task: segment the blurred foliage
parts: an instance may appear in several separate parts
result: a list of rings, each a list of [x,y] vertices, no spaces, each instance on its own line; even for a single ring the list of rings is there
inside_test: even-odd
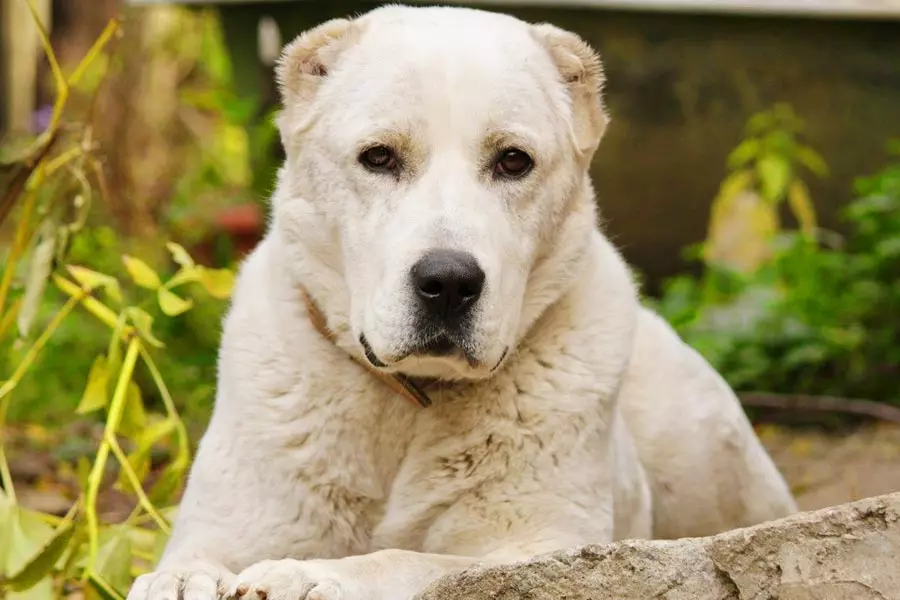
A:
[[[900,373],[900,267],[900,142],[889,144],[895,162],[874,175],[857,179],[853,198],[842,213],[848,229],[845,236],[815,228],[805,191],[801,202],[793,201],[802,230],[763,233],[766,257],[751,269],[734,268],[734,264],[715,262],[703,243],[688,250],[689,255],[704,262],[702,276],[678,275],[665,283],[662,298],[650,303],[738,390],[861,397],[900,405],[897,383]],[[802,161],[824,174],[825,165],[810,150],[799,149]],[[732,163],[742,163],[748,144],[744,141],[732,156]],[[776,186],[789,196],[789,183]],[[763,192],[764,199],[773,195]]]
[[[275,162],[270,149],[278,134],[269,115],[261,115],[256,101],[239,98],[233,91],[232,68],[216,12],[173,6],[145,8],[130,15],[126,38],[134,37],[140,48],[99,53],[80,67],[81,75],[73,81],[66,99],[67,113],[87,114],[82,123],[66,123],[67,132],[79,127],[82,140],[86,133],[91,152],[82,176],[92,184],[81,196],[78,233],[62,245],[70,262],[117,277],[128,276],[120,257],[124,254],[140,255],[165,278],[178,268],[159,242],[160,236],[178,240],[205,262],[227,266],[235,260],[229,234],[215,224],[220,210],[232,204],[261,203],[274,178]],[[225,305],[197,284],[188,284],[183,292],[194,308],[177,318],[164,319],[159,305],[143,307],[156,321],[157,336],[168,341],[167,352],[157,358],[178,405],[189,421],[201,428],[209,414],[214,394],[217,347]],[[61,324],[34,363],[33,373],[53,373],[52,377],[28,376],[18,383],[18,394],[31,400],[12,404],[9,417],[14,421],[38,419],[46,425],[65,421],[77,404],[92,358],[107,347],[106,329],[89,315],[75,312]],[[34,322],[45,322],[66,298],[52,286],[45,290],[31,289],[38,301],[30,305]],[[0,344],[0,374],[11,371],[26,351],[24,344],[8,339]],[[168,93],[173,94],[173,124],[165,136],[148,134],[144,129],[153,129]],[[54,180],[38,187],[39,205],[69,192],[70,180]],[[160,407],[162,400],[144,373],[137,374],[138,381],[149,389],[145,400],[150,407]],[[11,287],[25,286],[33,261],[17,263]],[[34,140],[6,140],[0,147],[0,156],[12,156]],[[138,170],[140,178],[154,178],[154,187],[145,190],[138,181],[122,180],[121,171]],[[151,230],[125,222],[147,212],[154,223]],[[139,70],[136,82],[127,76]],[[165,166],[174,161],[176,171]]]
[[[804,124],[787,104],[778,104],[773,109],[755,114],[747,124],[747,137],[728,157],[729,174],[721,185],[719,193],[713,202],[707,240],[704,246],[705,260],[744,272],[753,271],[771,257],[773,239],[781,230],[779,210],[783,202],[787,201],[804,234],[812,236],[816,228],[816,213],[806,184],[800,176],[802,167],[821,177],[827,176],[827,166],[821,156],[799,140]]]
[[[59,66],[43,27],[40,32],[56,85],[56,100],[46,129],[33,138],[4,144],[0,159],[0,225],[13,222],[12,243],[4,252],[0,284],[0,481],[0,596],[6,599],[51,600],[78,589],[82,598],[122,599],[135,575],[154,565],[170,529],[171,505],[183,483],[190,462],[191,442],[166,378],[190,363],[198,336],[189,334],[200,324],[216,332],[222,303],[233,287],[234,271],[200,266],[183,246],[168,241],[163,247],[169,256],[164,274],[133,254],[123,253],[112,230],[91,224],[93,199],[102,195],[103,165],[90,122],[90,110],[80,119],[73,118],[67,101],[83,92],[85,77],[98,64],[112,64],[105,47],[120,33],[118,22],[112,21],[80,64],[67,76]],[[21,406],[42,424],[70,404],[68,418],[90,418],[103,427],[103,435],[88,455],[80,455],[69,467],[79,488],[63,517],[26,508],[19,501],[6,453],[11,409]],[[113,488],[130,497],[134,508],[123,522],[103,522],[98,506],[101,492]],[[163,468],[153,472],[151,456],[161,445],[170,450]],[[188,347],[167,346],[160,338],[182,334],[189,341]],[[217,335],[207,333],[206,344],[215,349]],[[148,399],[148,390],[159,400],[155,407]],[[196,322],[186,322],[192,313],[201,313]],[[214,373],[201,378],[212,385]]]

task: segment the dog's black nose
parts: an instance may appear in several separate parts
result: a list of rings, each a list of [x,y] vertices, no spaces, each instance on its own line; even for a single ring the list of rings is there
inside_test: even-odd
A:
[[[428,251],[411,269],[411,277],[414,288],[429,316],[443,320],[460,316],[467,312],[479,297],[484,287],[485,275],[474,256],[465,252],[446,249]]]

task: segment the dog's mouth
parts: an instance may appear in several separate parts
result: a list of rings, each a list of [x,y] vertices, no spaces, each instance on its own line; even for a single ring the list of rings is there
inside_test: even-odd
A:
[[[361,334],[359,340],[366,359],[372,366],[378,369],[389,369],[396,366],[408,359],[440,359],[465,361],[471,369],[476,370],[485,367],[483,363],[475,354],[470,345],[463,340],[457,340],[447,333],[442,332],[416,342],[398,356],[387,362],[381,358],[375,353],[365,335]],[[492,373],[499,369],[507,356],[509,348],[507,347],[503,351],[498,361],[488,371]]]

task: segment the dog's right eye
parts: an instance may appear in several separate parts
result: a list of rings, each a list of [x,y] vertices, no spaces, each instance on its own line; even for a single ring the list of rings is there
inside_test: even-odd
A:
[[[395,152],[389,147],[382,145],[376,145],[362,152],[359,157],[359,162],[369,170],[380,172],[387,171],[392,171],[396,169],[398,165],[398,161]]]

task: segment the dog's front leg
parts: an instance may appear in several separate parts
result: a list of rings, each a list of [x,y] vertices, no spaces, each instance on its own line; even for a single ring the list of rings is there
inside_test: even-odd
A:
[[[447,573],[469,567],[478,561],[468,557],[422,553],[400,550],[381,550],[370,554],[334,559],[300,561],[290,559],[262,561],[240,573],[226,595],[227,600],[410,600],[430,583]]]

